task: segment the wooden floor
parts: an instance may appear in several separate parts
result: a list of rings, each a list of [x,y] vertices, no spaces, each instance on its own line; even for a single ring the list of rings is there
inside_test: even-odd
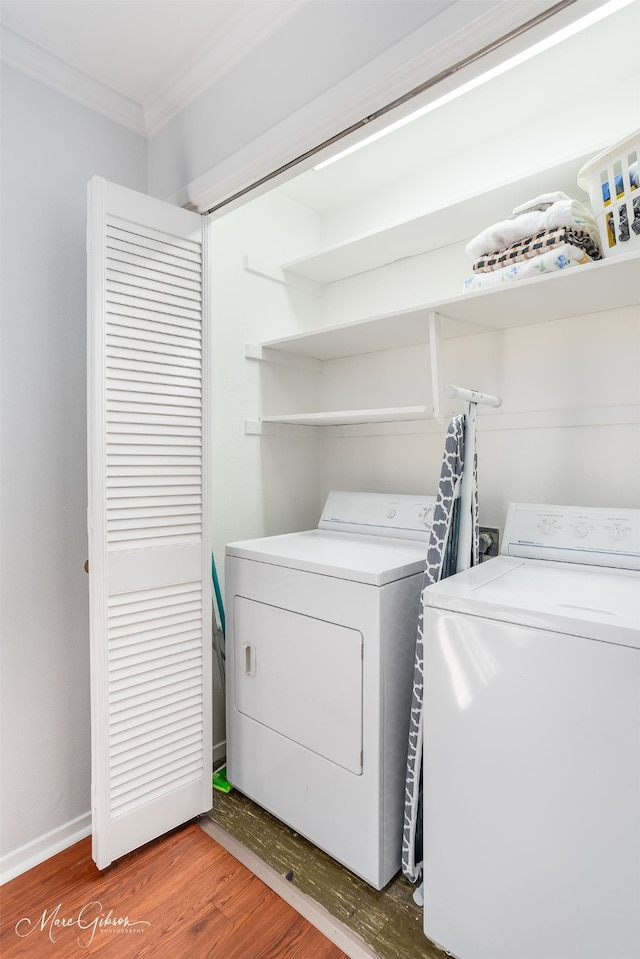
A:
[[[425,937],[423,930],[423,910],[412,901],[414,888],[400,873],[381,891],[377,891],[235,789],[228,794],[214,791],[212,809],[207,815],[209,819],[278,873],[363,941],[379,959],[442,959],[444,954]]]
[[[0,891],[1,912],[0,949],[1,958],[62,959],[97,956],[101,959],[272,959],[345,959],[345,954],[193,823],[183,828],[127,856],[100,873],[92,862],[90,839],[86,839],[4,885]]]

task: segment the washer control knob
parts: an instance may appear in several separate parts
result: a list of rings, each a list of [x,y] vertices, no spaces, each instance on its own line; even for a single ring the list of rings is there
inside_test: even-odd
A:
[[[588,527],[585,523],[581,522],[576,524],[574,530],[576,536],[580,538],[585,538],[588,534]]]
[[[556,519],[552,517],[550,518],[544,517],[541,522],[541,530],[544,535],[552,535],[556,530]]]
[[[435,508],[434,504],[429,506],[425,507],[423,511],[420,516],[423,524],[426,528],[432,527]]]
[[[386,514],[388,518],[393,519],[396,515],[396,509],[392,507],[389,507]]]
[[[623,539],[625,532],[622,525],[617,523],[610,526],[609,533],[610,537],[613,541],[617,542]]]

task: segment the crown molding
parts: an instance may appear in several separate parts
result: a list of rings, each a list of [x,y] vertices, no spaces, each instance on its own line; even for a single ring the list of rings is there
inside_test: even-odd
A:
[[[100,114],[137,134],[147,136],[147,130],[142,107],[45,50],[4,25],[0,25],[1,57],[3,61],[78,103]]]
[[[274,16],[272,3],[255,5],[249,15],[242,7],[211,45],[187,68],[176,73],[162,92],[144,104],[138,104],[82,72],[6,26],[0,24],[1,54],[2,60],[62,94],[143,136],[152,136],[164,125],[296,14],[308,0],[280,0],[278,14]]]
[[[163,92],[143,105],[148,136],[153,135],[190,103],[203,93],[233,67],[301,10],[307,0],[280,0],[280,12],[274,17],[273,3],[254,5],[250,14],[241,8],[216,39],[194,63],[174,76]]]

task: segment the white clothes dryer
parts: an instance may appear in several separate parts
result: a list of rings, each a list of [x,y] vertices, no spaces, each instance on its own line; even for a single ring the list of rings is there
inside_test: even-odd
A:
[[[435,500],[433,496],[388,495],[331,491],[317,529],[229,544],[226,551],[227,679],[227,777],[238,789],[376,888],[382,888],[400,868],[405,768],[417,623],[427,544]]]
[[[640,511],[510,504],[501,556],[431,586],[424,593],[424,930],[430,939],[459,959],[638,959],[640,948]]]

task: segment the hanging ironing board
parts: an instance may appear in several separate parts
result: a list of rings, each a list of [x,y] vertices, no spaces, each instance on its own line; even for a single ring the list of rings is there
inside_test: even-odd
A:
[[[467,400],[466,412],[452,417],[448,427],[431,533],[427,553],[423,591],[431,585],[452,574],[477,564],[479,558],[477,468],[475,433],[476,404],[481,403],[497,407],[502,402],[499,398],[447,385],[444,392],[449,397],[456,396]],[[422,810],[423,792],[422,769],[423,721],[423,666],[424,658],[423,607],[422,601],[417,630],[412,701],[408,742],[402,858],[402,872],[412,882],[418,882],[422,872]]]

